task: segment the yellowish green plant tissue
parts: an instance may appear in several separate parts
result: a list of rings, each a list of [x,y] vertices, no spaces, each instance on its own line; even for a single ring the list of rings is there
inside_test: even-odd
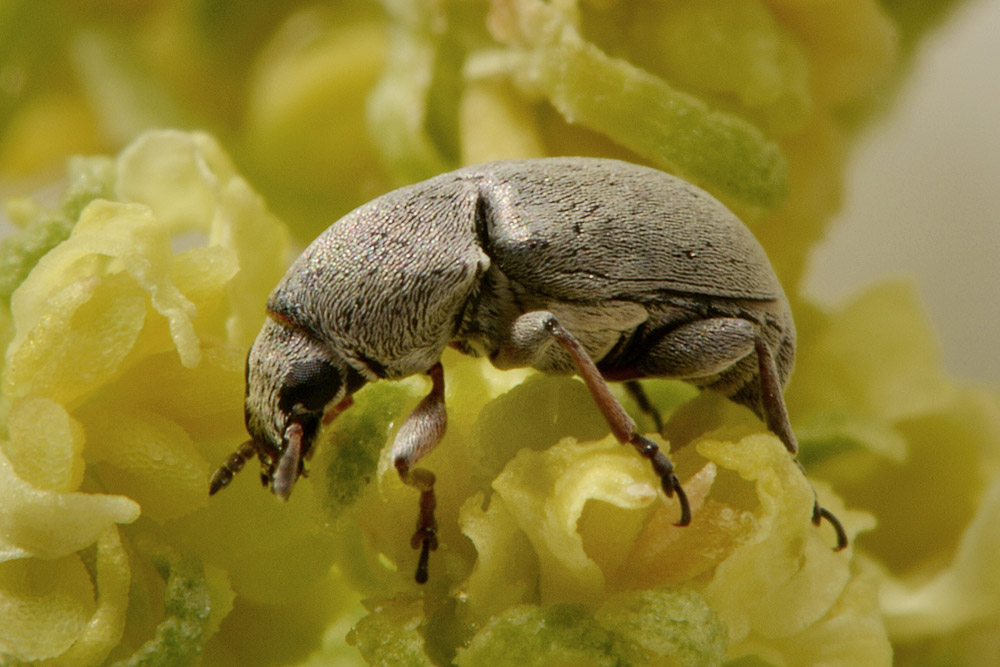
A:
[[[814,3],[797,0],[466,0],[244,4],[233,1],[46,3],[0,0],[0,170],[5,216],[17,226],[0,244],[0,664],[5,665],[684,665],[990,665],[1000,659],[1000,400],[996,391],[965,386],[946,377],[916,293],[903,281],[876,285],[836,310],[823,310],[797,295],[805,259],[837,207],[846,151],[858,129],[887,106],[914,47],[950,6],[902,0]],[[695,512],[691,526],[678,529],[676,501],[664,497],[648,464],[615,441],[579,379],[494,370],[488,363],[449,352],[444,359],[450,424],[445,439],[424,462],[437,475],[439,540],[427,585],[413,583],[416,492],[400,482],[384,446],[427,389],[424,378],[370,384],[356,395],[356,404],[322,432],[305,478],[285,505],[259,487],[253,461],[225,492],[208,498],[209,476],[245,438],[242,410],[245,354],[263,320],[266,297],[302,245],[352,207],[400,185],[472,162],[544,155],[600,155],[653,165],[699,184],[737,211],[765,245],[792,301],[799,334],[797,366],[786,396],[804,464],[823,504],[844,521],[852,546],[837,553],[832,529],[811,525],[812,490],[783,446],[747,409],[673,381],[649,381],[647,390],[667,421],[654,440],[669,451]],[[653,427],[622,393],[643,429]]]

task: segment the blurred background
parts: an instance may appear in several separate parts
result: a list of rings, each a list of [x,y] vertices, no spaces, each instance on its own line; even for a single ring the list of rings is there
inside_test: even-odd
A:
[[[883,616],[901,664],[955,664],[956,651],[977,658],[960,664],[1000,664],[1000,586],[994,561],[1000,529],[1000,416],[994,392],[955,386],[940,370],[921,317],[906,288],[875,288],[845,315],[810,307],[801,296],[835,308],[883,277],[903,275],[916,284],[951,375],[1000,387],[1000,304],[994,257],[1000,249],[1000,92],[997,75],[1000,0],[578,0],[279,0],[251,5],[245,0],[0,0],[0,214],[25,226],[0,246],[0,306],[45,252],[67,237],[84,204],[113,191],[111,160],[69,161],[73,153],[114,155],[149,127],[203,129],[216,137],[239,171],[302,245],[351,208],[393,188],[469,162],[524,155],[587,154],[648,161],[697,182],[734,208],[761,238],[795,306],[801,352],[789,403],[810,472],[833,485],[851,507],[870,510],[887,529],[863,535],[861,567],[884,567],[886,599],[875,605],[875,579],[857,569],[870,597],[852,595],[871,640],[887,651]],[[181,460],[206,471],[244,437],[238,406],[242,388],[242,351],[195,369],[215,373],[219,391],[183,374],[171,348],[160,374],[211,397],[190,410],[130,356],[125,376],[91,381],[84,410],[50,401],[52,415],[91,417],[82,431],[59,437],[78,448],[63,458],[78,477],[61,486],[135,495],[146,517],[122,533],[141,552],[144,537],[179,549],[216,569],[215,610],[226,625],[205,648],[217,664],[231,653],[261,664],[295,664],[329,631],[337,651],[352,620],[331,606],[342,586],[369,597],[395,595],[399,578],[376,561],[403,562],[409,529],[396,520],[409,496],[387,504],[373,494],[350,511],[359,519],[343,554],[327,546],[332,530],[314,540],[312,515],[294,511],[295,523],[249,483],[206,506],[207,479],[162,469],[159,462]],[[498,427],[471,452],[489,451],[496,470],[469,476],[468,461],[451,453],[431,464],[441,477],[460,480],[443,508],[460,572],[473,568],[473,544],[459,541],[458,508],[502,467],[492,442],[503,439],[512,457],[522,440]],[[119,597],[130,613],[116,656],[139,649],[157,627],[162,579],[152,547],[134,578],[149,593],[140,604]],[[426,621],[433,652],[451,656],[474,629],[444,583]],[[360,489],[376,468],[340,466],[336,446],[314,461],[322,520],[342,516],[341,471]],[[138,423],[172,429],[150,464],[134,464],[129,442],[93,418],[95,404],[116,417],[130,410]],[[35,368],[66,349],[60,334],[42,345],[14,345],[20,376],[0,387],[0,404],[34,391]],[[678,413],[679,434],[701,432],[723,414],[697,398]],[[20,435],[6,449],[34,463],[39,421],[22,407]],[[196,182],[227,183],[228,160],[201,151]],[[193,188],[167,168],[138,175],[182,200]],[[200,234],[215,220],[247,222],[243,209],[220,207],[190,227]],[[283,252],[254,233],[244,256],[262,255],[280,267]],[[81,598],[92,605],[91,575],[77,559]],[[74,363],[65,363],[66,382],[47,381],[81,395]],[[51,301],[38,295],[32,318],[53,321]],[[383,644],[382,612],[371,613],[366,633]],[[0,335],[13,335],[11,310],[0,307]],[[174,492],[167,517],[161,526],[153,505]],[[515,596],[540,587],[495,580]],[[105,461],[101,441],[117,446],[121,460]],[[63,329],[80,330],[105,318],[98,309],[91,319]],[[392,641],[410,642],[411,621]],[[349,586],[329,568],[343,562]],[[472,408],[456,411],[460,419],[478,418]],[[184,647],[201,650],[202,635]],[[372,453],[383,442],[367,436]]]
[[[190,126],[192,108],[202,123],[208,117],[219,124],[209,128],[233,151],[242,169],[280,215],[291,222],[299,210],[330,210],[332,218],[392,186],[378,164],[342,164],[328,156],[309,155],[310,146],[287,142],[286,135],[295,131],[269,119],[293,114],[281,108],[283,95],[306,110],[332,104],[307,92],[277,88],[272,96],[260,95],[301,63],[321,61],[286,47],[289,40],[309,38],[308,20],[291,21],[277,37],[271,33],[276,22],[303,2],[274,3],[250,18],[228,16],[240,3],[214,2],[192,3],[199,13],[196,20],[225,39],[226,53],[192,42],[192,34],[170,32],[170,11],[162,25],[141,20],[149,8],[138,2],[52,3],[48,8],[28,2],[0,2],[0,64],[0,123],[9,131],[0,143],[0,196],[33,193],[62,177],[65,152],[115,152],[150,122]],[[804,284],[805,294],[826,305],[839,304],[880,275],[913,275],[937,329],[948,369],[962,378],[1000,383],[1000,358],[995,340],[1000,329],[1000,288],[995,259],[1000,249],[1000,86],[995,64],[1000,61],[1000,0],[971,0],[928,9],[914,2],[914,11],[947,17],[919,41],[888,111],[864,127],[861,139],[853,142],[843,190],[843,210],[829,225],[825,241],[814,251]],[[173,100],[114,52],[135,21],[151,36],[147,55],[172,89]],[[332,144],[342,146],[344,155],[371,155],[356,129],[362,126],[360,103],[335,123],[321,124],[330,135],[317,139],[313,151]],[[361,16],[356,33],[338,34],[337,58],[366,41],[364,17],[380,15],[377,3],[337,2],[337,11]],[[382,61],[358,46],[352,81],[360,95],[376,80]],[[83,97],[113,103],[97,112],[106,143],[94,142],[93,119],[78,95],[53,92],[75,88],[79,80],[91,82]],[[66,42],[73,25],[102,20],[108,30],[97,38],[85,32]],[[314,198],[324,182],[355,178],[356,184],[346,195],[329,188],[326,199]],[[326,84],[319,70],[299,74],[323,96]],[[122,83],[128,94],[94,88],[101,81]],[[252,98],[248,118],[238,117],[249,89]],[[18,99],[33,99],[31,113],[19,113]],[[10,232],[10,223],[0,209],[0,236]],[[247,61],[258,59],[245,81]],[[19,62],[25,52],[38,61]],[[190,108],[177,108],[178,94]],[[14,127],[23,121],[38,127]],[[200,82],[213,90],[197,91]]]
[[[928,311],[942,340],[943,356],[949,370],[962,378],[1000,383],[1000,169],[1000,78],[996,72],[1000,57],[1000,1],[979,0],[964,5],[920,46],[890,112],[867,129],[851,155],[845,182],[842,212],[830,223],[828,236],[815,251],[803,286],[806,293],[824,303],[840,303],[878,277],[886,275],[914,275]]]

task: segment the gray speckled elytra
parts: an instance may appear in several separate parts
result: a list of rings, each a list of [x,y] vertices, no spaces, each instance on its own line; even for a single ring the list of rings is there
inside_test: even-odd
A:
[[[787,299],[759,242],[727,208],[701,189],[658,170],[615,160],[573,157],[504,161],[464,168],[386,194],[352,211],[320,235],[290,268],[267,302],[268,317],[248,355],[245,415],[250,438],[212,478],[212,494],[225,487],[254,453],[262,464],[262,479],[280,499],[288,498],[320,426],[350,405],[350,396],[366,382],[430,373],[434,389],[401,426],[393,445],[393,460],[403,480],[421,491],[421,508],[413,546],[422,548],[416,580],[426,581],[428,552],[437,546],[432,473],[412,466],[440,440],[446,425],[440,357],[446,345],[489,358],[497,368],[531,367],[547,373],[577,373],[584,380],[620,442],[633,444],[661,476],[666,495],[679,495],[682,526],[690,520],[690,509],[669,460],[646,438],[608,390],[606,381],[623,381],[642,400],[639,378],[675,377],[719,392],[757,412],[795,456],[797,447],[781,394],[794,362],[795,330]],[[846,545],[847,537],[837,518],[816,503],[812,519],[827,518],[837,531],[838,549]]]

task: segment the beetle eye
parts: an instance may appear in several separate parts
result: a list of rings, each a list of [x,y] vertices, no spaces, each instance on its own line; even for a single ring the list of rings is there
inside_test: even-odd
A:
[[[319,412],[339,393],[343,383],[340,370],[335,366],[324,360],[313,359],[294,363],[285,378],[279,393],[279,408],[286,413],[291,413],[296,405],[301,405],[307,412]]]

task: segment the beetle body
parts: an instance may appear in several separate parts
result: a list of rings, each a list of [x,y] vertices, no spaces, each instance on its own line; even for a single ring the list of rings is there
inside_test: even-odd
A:
[[[759,242],[729,210],[702,190],[658,170],[613,160],[558,158],[540,161],[494,163],[455,174],[474,179],[480,198],[478,227],[482,247],[491,262],[458,332],[459,341],[468,348],[494,358],[514,320],[526,311],[549,310],[582,344],[606,378],[618,380],[668,375],[642,368],[653,342],[684,323],[719,317],[739,317],[755,322],[776,354],[782,382],[786,381],[793,365],[795,332],[786,297]],[[756,375],[751,358],[723,372],[699,376],[675,372],[669,376],[712,387],[758,410],[753,385]],[[571,373],[577,370],[563,349],[553,346],[531,366],[545,372]]]
[[[745,226],[717,200],[695,186],[657,170],[614,160],[587,158],[550,158],[498,162],[461,169],[384,195],[351,212],[319,236],[295,262],[267,301],[268,318],[248,355],[245,413],[253,448],[263,464],[262,477],[279,497],[287,497],[324,417],[366,382],[429,372],[435,384],[431,394],[404,423],[394,445],[394,460],[403,479],[422,491],[421,506],[433,506],[433,475],[412,467],[444,433],[443,379],[438,362],[446,345],[489,358],[498,368],[531,367],[550,373],[579,373],[620,441],[633,444],[661,476],[666,494],[679,493],[684,524],[690,513],[669,461],[650,440],[641,437],[605,382],[657,377],[679,378],[720,392],[758,412],[795,455],[796,445],[780,395],[794,362],[795,330],[788,303],[763,249]],[[427,550],[435,548],[433,518],[422,510],[414,545],[421,544],[425,579]],[[242,463],[222,467],[213,480],[213,492],[227,484]],[[834,519],[817,505],[814,515]],[[836,522],[840,542],[847,540]]]

